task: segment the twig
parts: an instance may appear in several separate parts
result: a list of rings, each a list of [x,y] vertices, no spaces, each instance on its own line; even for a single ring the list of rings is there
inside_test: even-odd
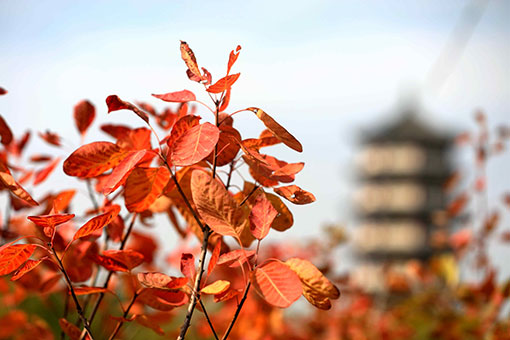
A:
[[[256,185],[252,190],[243,200],[240,204],[240,206],[244,205],[245,203],[250,197],[260,186]]]
[[[69,306],[69,289],[68,291],[67,289],[64,303],[64,307],[63,318],[66,319],[68,314]],[[61,340],[64,340],[66,335],[66,334],[62,329],[60,336]]]
[[[232,175],[235,167],[235,160],[234,158],[230,164],[230,168],[228,174],[227,181],[225,186],[227,190],[229,189]]]
[[[216,340],[220,340],[219,339],[211,321],[206,310],[205,306],[202,301],[203,300],[199,299],[199,302],[203,311],[207,321],[209,325],[211,330],[212,330],[214,337]]]
[[[230,324],[229,325],[227,330],[222,338],[222,340],[226,340],[228,337],[237,319],[246,299],[250,288],[251,286],[251,282],[248,282],[248,286],[247,284],[243,297],[238,305],[233,318]]]
[[[99,205],[93,191],[90,179],[87,179],[86,182],[88,193],[94,208],[97,211],[99,209]]]
[[[72,283],[64,267],[52,244],[51,246],[51,250],[54,256],[58,263],[60,271],[62,272],[75,304],[77,312],[81,319],[84,325],[84,327],[90,338],[93,340],[94,338],[90,329],[90,325],[88,320],[85,316],[82,309],[74,290]]]
[[[124,312],[123,315],[123,319],[126,319],[129,312],[131,308],[134,304],[136,300],[139,295],[139,293],[140,292],[136,291],[130,303],[127,308]],[[119,331],[122,326],[124,322],[125,321],[119,321],[116,326],[114,330],[111,335],[110,334],[109,340],[113,340]]]
[[[211,232],[210,228],[206,225],[204,229],[202,246],[201,247],[201,253],[199,263],[199,267],[198,271],[196,275],[195,283],[190,302],[188,308],[186,316],[179,335],[177,339],[179,340],[183,340],[190,325],[193,313],[197,302],[200,298],[200,292],[199,292],[205,264],[205,259],[207,251],[208,242],[209,236]]]

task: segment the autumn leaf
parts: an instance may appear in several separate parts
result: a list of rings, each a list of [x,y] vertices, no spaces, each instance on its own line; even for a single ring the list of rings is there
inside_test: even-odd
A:
[[[250,229],[254,237],[260,240],[267,236],[270,229],[272,223],[278,213],[274,208],[269,200],[265,196],[264,194],[260,194],[257,198],[249,216],[250,224]]]
[[[255,255],[256,252],[253,250],[238,249],[222,254],[217,261],[217,265],[228,265],[234,267],[240,266],[247,262],[251,257]]]
[[[73,214],[55,214],[53,215],[29,216],[27,218],[34,223],[39,227],[43,228],[43,231],[46,236],[52,238],[55,232],[55,227],[59,225],[67,222],[76,216]]]
[[[229,74],[232,67],[236,61],[239,55],[241,48],[241,47],[239,44],[234,51],[233,49],[230,53],[227,70],[227,75]]]
[[[144,288],[140,294],[138,300],[152,308],[162,311],[168,311],[183,305],[188,302],[188,297],[183,291],[179,290],[166,290],[154,288]]]
[[[167,145],[171,148],[175,141],[180,137],[187,131],[193,127],[199,124],[200,117],[193,115],[187,115],[178,119],[173,126],[171,132],[166,141]]]
[[[148,272],[144,273],[138,273],[137,276],[139,282],[144,286],[149,288],[170,289],[177,289],[181,288],[185,286],[190,279],[187,277],[177,277],[169,276],[165,274],[157,272]]]
[[[330,282],[310,261],[297,258],[291,258],[284,263],[297,274],[301,281],[303,290],[303,294],[308,301],[315,306],[321,309],[331,309],[331,304],[329,299],[336,299],[340,297],[340,292],[337,287]]]
[[[193,254],[188,253],[184,253],[181,255],[180,268],[181,272],[191,281],[194,281],[196,275],[195,264],[195,260]]]
[[[38,246],[34,244],[16,244],[0,248],[0,275],[4,275],[8,274],[12,272],[22,265],[24,262],[28,260],[35,250],[35,248]]]
[[[149,118],[147,114],[134,105],[128,102],[122,100],[116,95],[111,95],[106,98],[106,103],[108,107],[108,113],[119,110],[127,109],[133,112],[137,115],[148,124],[149,124]]]
[[[274,187],[274,191],[281,196],[292,202],[292,203],[301,205],[306,204],[312,203],[316,200],[313,194],[306,191],[295,185],[286,186],[275,188]]]
[[[461,193],[463,194],[458,195],[453,201],[449,203],[447,207],[447,211],[448,215],[452,218],[458,216],[463,210],[466,205],[469,201],[469,196],[465,193]]]
[[[109,271],[116,272],[129,272],[129,270],[127,266],[123,263],[113,258],[106,256],[96,254],[90,256],[90,259],[97,264],[103,267]]]
[[[108,289],[103,287],[96,287],[82,286],[80,287],[74,287],[74,291],[77,296],[93,294],[101,293],[105,293],[108,292]]]
[[[50,163],[44,168],[36,172],[34,180],[34,185],[40,184],[42,182],[51,174],[62,158],[58,157],[57,157]]]
[[[110,142],[94,142],[82,146],[76,150],[64,161],[63,168],[65,173],[70,176],[85,178],[90,178],[95,177],[116,166],[119,164],[125,155],[125,151],[116,145]]]
[[[0,114],[0,131],[1,143],[4,145],[9,145],[13,139],[13,135],[11,130],[6,122],[2,116]]]
[[[230,286],[230,282],[228,281],[222,280],[218,280],[202,288],[200,291],[203,294],[209,295],[213,295],[220,294],[226,291]]]
[[[196,99],[195,95],[190,91],[186,90],[181,90],[183,91],[172,92],[164,94],[152,94],[152,96],[167,102],[176,102],[180,103],[192,101],[195,101]]]
[[[4,95],[8,93],[8,91],[1,87],[0,88],[0,95]]]
[[[68,321],[64,318],[60,318],[62,319],[59,319],[59,324],[63,332],[72,340],[80,340],[82,331],[75,325]],[[87,335],[84,340],[88,340],[91,338]]]
[[[36,206],[40,204],[34,200],[26,190],[17,183],[11,174],[10,171],[4,163],[0,160],[0,188],[4,187],[10,191],[13,194],[30,205]]]
[[[288,307],[301,296],[302,292],[301,282],[297,274],[284,264],[277,260],[272,260],[258,267],[252,272],[250,280],[258,294],[268,303],[276,307],[284,308]]]
[[[194,53],[185,41],[181,41],[180,46],[181,56],[187,67],[188,67],[187,74],[190,79],[194,81],[200,82],[204,79],[200,72]]]
[[[52,145],[59,147],[61,146],[61,140],[60,136],[55,133],[49,132],[51,131],[47,131],[43,133],[39,132],[39,134],[38,134],[43,140]]]
[[[136,267],[142,264],[144,260],[144,256],[140,253],[134,250],[130,249],[117,250],[115,249],[111,249],[103,251],[103,256],[110,258],[125,265],[128,270],[131,270]]]
[[[43,258],[36,260],[32,260],[30,259],[25,262],[13,275],[10,280],[15,281],[21,278],[21,277],[29,272],[35,268],[44,260],[48,258],[49,257],[43,257]]]
[[[207,272],[207,276],[209,276],[212,272],[216,265],[220,255],[222,243],[220,238],[219,238],[210,257]]]
[[[218,180],[211,177],[211,175],[201,170],[196,170],[192,172],[191,181],[191,188],[193,200],[199,214],[212,230],[223,236],[228,236],[239,237],[238,228],[240,225],[239,217],[240,211],[236,202],[233,198]]]
[[[217,144],[217,148],[218,152],[216,156],[216,166],[220,167],[231,163],[235,158],[239,152],[240,146],[237,141],[241,140],[241,136],[238,130],[232,127],[225,124],[219,126],[220,132],[219,138]],[[214,159],[214,152],[211,152],[207,158],[207,161],[213,165]]]
[[[87,100],[83,100],[76,104],[74,108],[74,117],[77,128],[81,135],[83,136],[92,123],[95,117],[95,107],[91,102]]]
[[[136,315],[135,321],[141,325],[152,330],[159,335],[163,336],[165,333],[161,327],[157,324],[155,320],[146,315]]]
[[[274,119],[261,109],[253,107],[245,109],[254,112],[257,117],[262,121],[268,130],[272,132],[274,136],[280,140],[286,145],[295,151],[302,152],[302,146],[300,142],[282,126],[274,120]]]
[[[157,168],[135,168],[128,177],[126,181],[124,194],[126,207],[130,212],[142,212],[148,209],[162,193],[168,182],[170,177],[170,173],[166,167],[162,166]]]
[[[125,158],[117,165],[109,176],[103,188],[103,194],[108,195],[117,189],[124,182],[127,177],[138,163],[142,160],[149,151],[147,150],[138,150],[129,152]]]
[[[235,73],[237,74],[230,75],[220,79],[214,84],[208,87],[207,91],[211,93],[221,93],[231,88],[232,85],[236,82],[240,75],[240,73]]]
[[[220,132],[218,128],[212,124],[208,123],[204,123],[193,127],[185,132],[171,145],[170,152],[170,159],[173,164],[177,166],[187,166],[192,165],[204,159],[213,151],[215,146],[218,141]]]
[[[78,239],[89,235],[93,233],[93,232],[102,228],[108,224],[119,214],[120,210],[120,206],[116,205],[112,205],[110,209],[106,212],[91,219],[82,226],[75,234],[73,238],[73,241]]]

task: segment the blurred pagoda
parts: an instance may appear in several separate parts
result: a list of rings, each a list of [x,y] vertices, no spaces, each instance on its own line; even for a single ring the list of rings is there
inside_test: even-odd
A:
[[[375,293],[388,291],[388,271],[405,274],[410,261],[425,263],[431,256],[447,249],[445,240],[448,234],[448,228],[443,219],[447,198],[442,188],[445,181],[452,173],[449,154],[453,139],[449,135],[435,130],[419,119],[415,109],[405,109],[397,120],[378,130],[363,134],[357,166],[360,180],[359,189],[355,195],[355,202],[359,223],[354,235],[354,246],[359,263],[353,275],[353,280],[366,291]]]

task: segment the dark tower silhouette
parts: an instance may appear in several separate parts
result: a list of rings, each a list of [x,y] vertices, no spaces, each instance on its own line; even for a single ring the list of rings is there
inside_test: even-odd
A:
[[[377,130],[362,134],[361,150],[357,164],[360,181],[359,189],[355,195],[355,204],[359,221],[354,238],[354,245],[360,262],[352,279],[368,292],[384,292],[386,288],[383,272],[389,268],[405,275],[406,263],[411,259],[425,261],[438,252],[446,250],[445,245],[437,243],[438,235],[447,235],[447,226],[441,225],[439,216],[444,212],[447,200],[442,188],[443,184],[451,173],[449,154],[453,139],[449,136],[433,129],[420,120],[414,110],[408,109],[403,112],[397,120]]]

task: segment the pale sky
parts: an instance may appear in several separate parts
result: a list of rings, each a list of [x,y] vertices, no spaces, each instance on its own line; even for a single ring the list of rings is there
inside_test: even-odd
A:
[[[291,207],[296,219],[295,227],[283,234],[286,238],[317,234],[321,224],[329,221],[351,225],[350,202],[354,175],[353,160],[360,132],[386,122],[395,116],[398,100],[410,93],[419,100],[424,111],[422,117],[433,125],[458,132],[473,127],[473,112],[480,107],[486,111],[492,126],[509,122],[510,90],[510,1],[490,1],[466,48],[441,89],[431,89],[426,84],[427,75],[443,49],[467,1],[422,1],[106,1],[1,1],[0,7],[0,85],[10,92],[0,99],[0,112],[18,135],[28,128],[34,131],[52,130],[62,135],[66,146],[62,151],[47,147],[36,137],[32,140],[30,151],[52,151],[65,157],[80,144],[72,117],[72,108],[81,99],[90,99],[97,106],[97,118],[91,130],[97,130],[101,123],[128,123],[141,126],[139,119],[122,112],[106,115],[105,98],[112,93],[131,101],[146,101],[162,107],[150,94],[189,89],[205,100],[201,87],[187,79],[179,50],[179,40],[186,40],[194,50],[200,66],[206,67],[216,80],[224,73],[229,51],[240,44],[243,50],[234,69],[242,74],[232,93],[231,110],[255,105],[263,108],[292,132],[304,145],[302,155],[281,147],[275,150],[275,156],[288,161],[305,161],[305,169],[297,177],[296,184],[316,194],[317,202],[311,205]],[[508,178],[509,156],[505,155],[489,168],[491,197],[498,198],[510,185]],[[263,128],[254,116],[237,116],[236,126],[246,137],[256,135]],[[40,195],[63,176],[61,169],[34,191]],[[107,138],[101,132],[87,134],[87,142]],[[65,179],[57,183],[66,188],[75,184],[74,179]],[[203,119],[212,119],[203,111]],[[283,237],[272,232],[274,238]]]

